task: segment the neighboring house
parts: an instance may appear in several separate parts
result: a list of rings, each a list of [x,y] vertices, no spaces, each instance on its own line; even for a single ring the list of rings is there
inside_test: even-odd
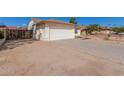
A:
[[[75,37],[75,28],[74,24],[61,21],[52,19],[46,20],[40,20],[35,18],[31,18],[33,19],[29,22],[28,29],[31,30],[32,28],[33,32],[33,38],[39,40],[43,40],[47,41],[54,40],[71,39],[74,39]]]
[[[112,29],[111,28],[103,27],[102,27],[100,32],[104,34],[111,34],[112,33]]]

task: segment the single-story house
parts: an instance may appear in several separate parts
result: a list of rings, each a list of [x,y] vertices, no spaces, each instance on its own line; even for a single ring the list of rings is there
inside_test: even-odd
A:
[[[100,32],[104,34],[111,34],[112,33],[112,29],[107,27],[102,27]]]
[[[51,19],[47,20],[42,20],[34,18],[33,17],[29,23],[28,28],[30,31],[32,28],[33,32],[33,39],[39,40],[43,40],[48,41],[55,40],[70,39],[74,39],[75,37],[75,25],[71,23],[68,23],[63,21]]]

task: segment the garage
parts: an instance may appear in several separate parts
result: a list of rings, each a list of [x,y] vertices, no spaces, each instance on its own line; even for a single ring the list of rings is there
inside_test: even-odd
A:
[[[74,26],[63,24],[55,24],[51,23],[53,24],[49,24],[50,34],[50,40],[56,40],[69,39],[74,39],[75,37],[74,30]]]
[[[74,24],[65,22],[63,21],[50,19],[48,20],[41,20],[36,22],[38,23],[33,22],[33,20],[30,22],[35,24],[31,26],[34,26],[32,27],[28,26],[31,28],[33,28],[33,38],[39,40],[49,41],[56,40],[70,39],[74,39],[75,37],[75,28]]]

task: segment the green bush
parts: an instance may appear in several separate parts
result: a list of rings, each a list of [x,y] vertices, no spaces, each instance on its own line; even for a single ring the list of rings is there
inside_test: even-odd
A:
[[[0,31],[0,39],[4,38],[4,31]]]
[[[86,28],[88,32],[88,34],[92,34],[90,35],[95,34],[101,30],[100,27],[100,25],[96,24],[90,24],[92,25],[88,25]],[[94,33],[93,34],[93,32],[94,32]]]
[[[113,27],[112,29],[115,33],[116,31],[116,34],[123,33],[124,31],[124,27]]]

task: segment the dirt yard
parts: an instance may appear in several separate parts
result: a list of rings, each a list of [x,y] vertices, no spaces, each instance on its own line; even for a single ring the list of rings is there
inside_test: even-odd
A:
[[[93,52],[90,53],[90,50],[86,50],[86,48],[82,48],[84,44],[84,47],[91,48],[95,48],[91,46],[90,43],[95,45],[96,44],[97,44],[99,48],[101,43],[88,40],[83,42],[82,44],[83,40],[69,40],[50,42],[37,41],[27,40],[18,40],[14,41],[9,41],[1,48],[0,53],[0,75],[13,75],[11,76],[24,75],[35,75],[39,76],[44,75],[49,75],[74,76],[76,75],[81,76],[108,75],[124,75],[124,64],[113,59],[113,60],[106,58],[108,57],[104,57],[101,55],[99,55],[100,48],[95,52],[98,52],[98,54],[96,54]],[[109,45],[108,42],[107,44],[103,44],[103,46],[105,46]],[[106,48],[102,47],[106,50],[102,50],[107,52]],[[113,44],[112,44],[113,46],[115,45]],[[89,46],[91,47],[86,47]]]

